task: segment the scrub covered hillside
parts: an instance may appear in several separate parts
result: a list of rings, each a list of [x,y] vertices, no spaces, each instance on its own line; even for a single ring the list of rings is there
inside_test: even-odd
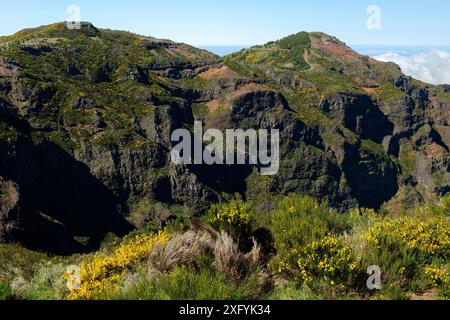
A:
[[[384,297],[448,296],[448,195],[450,191],[450,94],[445,86],[433,86],[404,75],[396,64],[380,62],[358,54],[334,37],[321,33],[300,33],[270,43],[237,52],[222,58],[188,45],[119,31],[101,29],[84,22],[80,30],[69,30],[63,22],[0,37],[0,237],[2,258],[0,276],[4,297],[89,299],[104,298],[188,298],[182,294],[198,298],[318,298],[374,295]],[[276,176],[261,177],[258,166],[176,166],[170,161],[171,133],[178,128],[192,129],[195,120],[202,121],[205,129],[280,129],[280,171]],[[379,293],[366,292],[367,266],[380,265],[386,274],[386,284]],[[79,292],[66,292],[66,268],[72,262],[80,266],[85,279]],[[212,278],[216,287],[202,288]]]

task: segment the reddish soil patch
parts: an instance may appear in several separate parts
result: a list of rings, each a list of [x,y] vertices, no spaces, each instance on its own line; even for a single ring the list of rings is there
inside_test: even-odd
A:
[[[199,74],[200,77],[207,79],[216,78],[220,78],[231,79],[238,78],[239,76],[227,66],[220,66],[222,67],[217,67],[211,68],[208,70],[204,72]]]
[[[264,86],[256,84],[251,83],[243,86],[237,90],[232,92],[229,94],[222,98],[212,100],[207,103],[207,106],[210,112],[216,111],[223,107],[226,109],[230,109],[232,101],[242,95],[261,90],[267,90]]]
[[[361,89],[364,89],[362,90],[368,94],[372,95],[376,93],[377,89],[375,88],[364,87]]]
[[[360,56],[354,51],[344,45],[332,42],[316,42],[312,44],[313,48],[324,52],[341,60],[345,62],[351,63],[355,63],[360,62]]]

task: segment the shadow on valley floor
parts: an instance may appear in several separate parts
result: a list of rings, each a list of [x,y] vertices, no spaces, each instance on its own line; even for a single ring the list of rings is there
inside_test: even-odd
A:
[[[111,232],[119,236],[123,236],[132,231],[133,227],[120,213],[125,207],[118,198],[91,173],[88,167],[77,161],[69,154],[56,144],[45,140],[34,142],[26,137],[21,137],[15,145],[0,149],[0,176],[17,184],[20,191],[20,210],[11,219],[19,217],[18,228],[11,233],[12,241],[17,241],[34,250],[45,249],[56,254],[69,254],[89,251],[97,249],[105,235]]]

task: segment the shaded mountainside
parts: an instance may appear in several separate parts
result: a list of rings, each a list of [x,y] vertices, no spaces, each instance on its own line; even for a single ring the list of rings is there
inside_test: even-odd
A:
[[[329,201],[331,206],[343,209],[356,206],[378,208],[384,205],[399,208],[450,193],[450,97],[447,86],[435,87],[405,76],[396,64],[379,62],[358,54],[337,39],[321,33],[300,33],[281,40],[238,52],[222,59],[205,51],[183,44],[118,31],[100,30],[85,22],[80,30],[68,30],[63,23],[22,31],[12,36],[0,38],[0,241],[19,241],[32,248],[67,253],[95,248],[108,232],[122,235],[146,222],[164,223],[176,211],[188,209],[190,214],[202,213],[211,203],[222,201],[237,192],[265,208],[265,201],[273,196],[292,193],[305,194]],[[202,120],[207,128],[264,128],[281,129],[281,155],[280,174],[264,178],[251,166],[175,166],[170,162],[171,132],[181,127],[192,129],[194,120]]]

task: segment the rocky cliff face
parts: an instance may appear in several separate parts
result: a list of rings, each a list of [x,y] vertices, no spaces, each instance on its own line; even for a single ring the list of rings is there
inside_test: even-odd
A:
[[[207,52],[182,44],[117,31],[99,30],[90,24],[83,24],[82,30],[68,30],[63,23],[23,31],[13,36],[0,39],[0,241],[19,241],[33,248],[65,253],[94,249],[106,233],[126,234],[137,224],[132,214],[138,207],[143,220],[163,221],[171,215],[154,213],[152,203],[189,207],[192,214],[202,213],[211,204],[237,192],[257,202],[274,195],[295,192],[329,200],[331,206],[341,208],[356,206],[378,208],[385,203],[413,198],[417,201],[450,192],[450,97],[445,86],[435,87],[404,76],[395,64],[379,62],[357,54],[337,39],[321,33],[300,33],[272,43],[242,51],[221,59]],[[253,166],[175,166],[170,162],[171,132],[179,128],[192,128],[194,120],[202,120],[206,128],[279,129],[281,134],[281,161],[279,175],[261,178]]]

